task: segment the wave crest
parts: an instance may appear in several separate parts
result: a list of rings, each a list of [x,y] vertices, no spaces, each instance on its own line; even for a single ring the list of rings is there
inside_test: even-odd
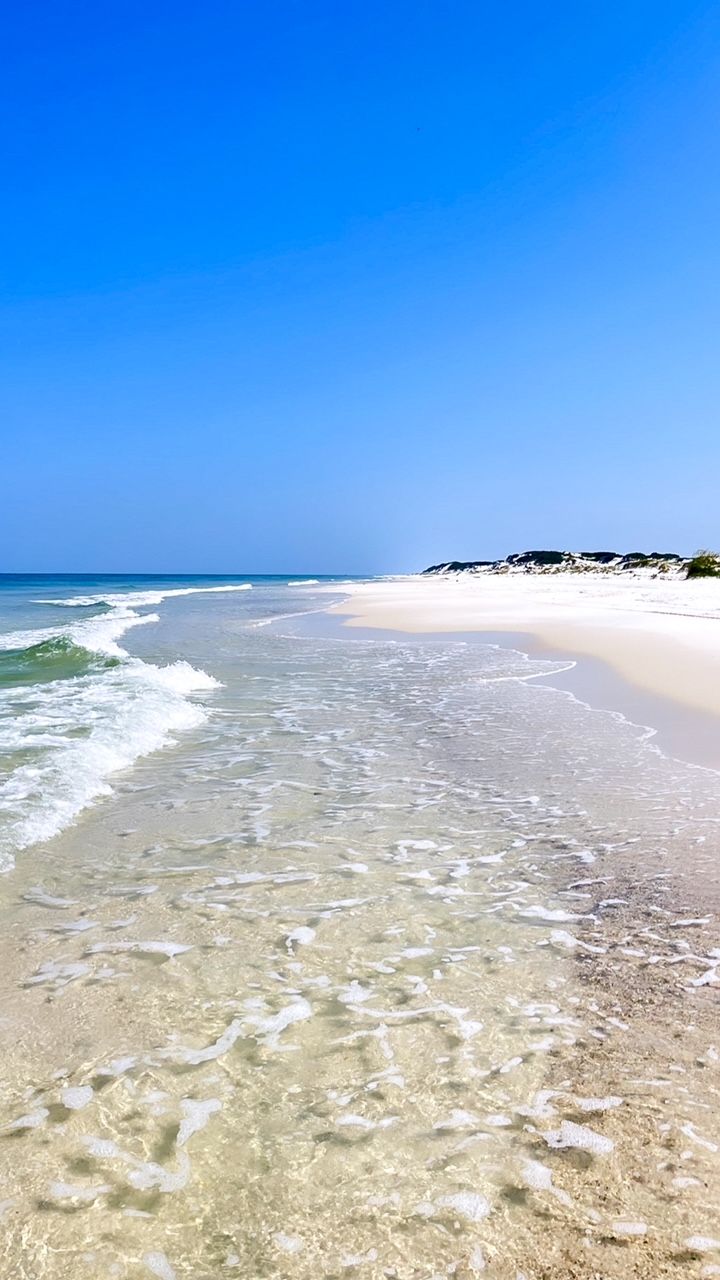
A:
[[[34,603],[70,608],[98,606],[103,605],[113,608],[124,606],[145,607],[162,603],[165,599],[198,594],[213,594],[252,590],[252,584],[244,583],[209,587],[175,588],[166,590],[130,591],[118,593],[104,593],[60,599],[38,600]]]
[[[140,758],[175,741],[176,735],[200,724],[209,713],[198,697],[222,686],[214,677],[182,660],[162,666],[133,657],[117,643],[127,629],[159,620],[157,614],[138,614],[123,601],[106,612],[67,626],[12,633],[0,638],[0,836],[0,870],[11,869],[15,852],[50,838],[74,821],[84,808],[113,789],[108,779]]]

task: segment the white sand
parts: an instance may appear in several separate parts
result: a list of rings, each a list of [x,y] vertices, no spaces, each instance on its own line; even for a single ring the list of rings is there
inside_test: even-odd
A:
[[[474,575],[462,574],[449,577],[406,577],[346,586],[350,599],[331,607],[331,612],[347,615],[347,626],[379,628],[418,633],[441,633],[482,631],[531,633],[549,648],[599,658],[637,687],[684,705],[720,716],[720,579],[685,580],[606,575]]]

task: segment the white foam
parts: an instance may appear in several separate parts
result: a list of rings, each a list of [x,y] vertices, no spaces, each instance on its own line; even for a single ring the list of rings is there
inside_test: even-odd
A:
[[[63,965],[53,961],[47,961],[42,964],[36,974],[26,980],[25,986],[40,985],[51,981],[58,987],[62,987],[73,981],[90,973],[90,966],[77,962]]]
[[[359,1254],[355,1255],[346,1253],[342,1256],[341,1265],[344,1267],[353,1267],[376,1261],[378,1257],[378,1252],[376,1248],[371,1248],[364,1254]]]
[[[356,1127],[371,1130],[377,1127],[375,1123],[367,1118],[362,1116],[350,1113],[346,1113],[339,1117],[336,1123],[343,1126]]]
[[[185,1189],[190,1180],[191,1168],[189,1159],[183,1151],[178,1152],[178,1166],[175,1172],[153,1162],[145,1161],[122,1151],[114,1140],[103,1139],[87,1135],[82,1140],[92,1156],[103,1159],[119,1159],[131,1167],[127,1179],[136,1190],[147,1190],[157,1187],[163,1194]]]
[[[578,939],[573,935],[566,931],[562,930],[552,930],[550,936],[551,943],[569,948],[579,947],[582,949],[595,954],[606,954],[606,948],[601,946],[596,946],[588,944]]]
[[[355,1004],[362,1003],[371,997],[372,993],[370,989],[364,987],[354,978],[347,988],[338,992],[338,1000],[345,1004]]]
[[[303,946],[308,945],[316,938],[316,931],[310,927],[304,926],[299,926],[286,936],[286,945],[288,950],[292,951],[295,944]]]
[[[429,1218],[433,1216],[436,1210],[433,1202],[427,1201],[423,1201],[415,1206],[414,1213],[419,1216],[425,1218]]]
[[[440,1208],[450,1209],[461,1217],[473,1222],[479,1222],[491,1213],[490,1205],[486,1198],[478,1193],[464,1191],[436,1198],[435,1204]]]
[[[579,1125],[569,1121],[563,1120],[558,1131],[545,1133],[542,1135],[549,1146],[557,1149],[576,1148],[587,1151],[595,1155],[606,1155],[613,1151],[615,1145],[612,1140],[597,1133],[588,1127]]]
[[[142,942],[138,941],[118,941],[94,944],[86,949],[85,955],[92,954],[130,952],[136,952],[140,954],[161,954],[172,960],[175,956],[186,952],[192,949],[192,945],[169,942],[155,941]]]
[[[143,1257],[143,1261],[146,1269],[161,1280],[176,1280],[176,1273],[169,1261],[165,1253],[160,1251],[153,1251],[146,1253]]]
[[[571,1205],[572,1201],[568,1193],[554,1186],[552,1170],[540,1162],[532,1160],[524,1160],[522,1168],[523,1181],[532,1189],[547,1191],[564,1204]]]
[[[304,1241],[301,1237],[288,1235],[282,1232],[272,1234],[272,1238],[278,1248],[287,1253],[296,1253],[301,1252],[304,1248]]]
[[[584,1111],[591,1112],[603,1112],[622,1105],[624,1100],[621,1096],[609,1095],[603,1098],[583,1097],[573,1096],[573,1101],[577,1107]]]
[[[114,1140],[97,1138],[93,1136],[86,1136],[83,1140],[89,1151],[92,1155],[98,1158],[111,1158],[123,1155]]]
[[[534,919],[545,922],[568,922],[575,921],[582,918],[576,914],[569,913],[562,909],[549,909],[539,905],[534,905],[517,912],[522,917],[528,919]]]
[[[79,648],[83,648],[92,653],[120,657],[127,656],[116,642],[128,629],[158,621],[158,614],[137,615],[134,610],[122,608],[110,613],[82,620],[65,627],[45,627],[0,634],[0,650],[24,650],[38,646],[44,643],[65,641]]]
[[[474,1127],[480,1123],[479,1118],[472,1113],[460,1109],[454,1108],[451,1112],[450,1116],[435,1123],[433,1127],[436,1130],[445,1130]]]
[[[87,607],[103,604],[114,606],[132,605],[139,607],[159,604],[166,599],[197,594],[213,594],[252,590],[252,584],[245,583],[210,587],[175,588],[163,590],[129,591],[118,593],[101,593],[93,595],[77,596],[70,599],[39,600],[35,603],[64,607]]]
[[[185,1116],[180,1125],[177,1138],[177,1148],[184,1146],[193,1134],[203,1129],[207,1124],[211,1115],[221,1110],[222,1104],[218,1099],[211,1099],[203,1101],[197,1101],[190,1099],[183,1099],[181,1103]]]
[[[557,1114],[556,1109],[550,1105],[550,1099],[559,1095],[557,1090],[548,1089],[537,1092],[534,1097],[532,1104],[519,1107],[517,1109],[518,1114],[528,1118],[537,1119],[549,1119]]]
[[[175,1046],[162,1051],[162,1056],[193,1065],[199,1065],[219,1058],[229,1051],[241,1035],[251,1035],[271,1048],[280,1048],[279,1037],[283,1030],[294,1023],[312,1017],[312,1008],[306,1000],[298,997],[290,1005],[286,1006],[275,1015],[267,1016],[263,1013],[250,1013],[241,1018],[234,1019],[217,1040],[205,1048],[198,1050]]]
[[[19,1118],[5,1127],[6,1132],[19,1129],[29,1129],[36,1128],[43,1124],[49,1114],[48,1108],[39,1108],[38,1109]]]
[[[52,896],[40,887],[37,887],[30,890],[22,896],[24,900],[41,905],[63,909],[77,904],[77,900],[64,899]]]
[[[93,1100],[94,1096],[94,1092],[93,1087],[89,1086],[67,1087],[61,1091],[61,1099],[64,1106],[70,1110],[81,1110]]]
[[[181,660],[162,667],[129,656],[116,642],[129,627],[157,620],[154,614],[139,617],[126,609],[79,623],[63,631],[57,629],[9,634],[0,638],[0,648],[21,648],[50,639],[65,639],[91,653],[117,659],[116,665],[89,665],[84,675],[24,687],[7,688],[0,696],[0,749],[9,756],[32,752],[32,758],[15,769],[0,786],[0,869],[11,869],[14,852],[47,840],[74,821],[80,812],[95,800],[112,792],[108,779],[140,758],[172,743],[177,735],[202,723],[208,713],[190,697],[219,687],[217,679]]]
[[[52,1196],[59,1199],[71,1199],[91,1202],[101,1195],[109,1192],[113,1189],[110,1184],[102,1184],[92,1187],[81,1187],[58,1181],[50,1181],[49,1189]]]
[[[215,1042],[201,1050],[195,1050],[180,1048],[174,1048],[164,1051],[164,1055],[193,1065],[199,1065],[205,1062],[217,1059],[229,1051],[242,1032],[242,1023],[239,1019],[235,1019]]]
[[[123,1074],[132,1069],[137,1064],[137,1058],[132,1056],[124,1057],[113,1059],[109,1065],[98,1069],[100,1074],[115,1077]]]
[[[313,1011],[308,1001],[303,998],[297,998],[294,1002],[280,1010],[277,1014],[267,1017],[252,1015],[244,1020],[248,1024],[254,1028],[254,1035],[271,1048],[279,1048],[279,1035],[289,1026],[295,1023],[312,1017]]]

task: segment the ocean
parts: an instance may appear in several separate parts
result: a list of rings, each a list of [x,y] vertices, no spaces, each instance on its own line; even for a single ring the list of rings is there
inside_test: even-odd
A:
[[[716,773],[663,756],[648,728],[591,708],[551,683],[563,665],[485,642],[348,632],[320,612],[344,594],[342,579],[8,576],[0,579],[0,1019],[4,1053],[0,1099],[1,1275],[26,1280],[253,1277],[508,1277],[720,1275],[720,1037],[716,1028],[720,935],[716,913],[719,805]]]

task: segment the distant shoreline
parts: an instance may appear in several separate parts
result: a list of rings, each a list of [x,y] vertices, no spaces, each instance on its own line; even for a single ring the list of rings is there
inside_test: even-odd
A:
[[[686,748],[681,757],[720,769],[720,580],[638,580],[624,576],[522,575],[514,576],[429,576],[347,585],[347,599],[331,605],[328,612],[345,617],[343,626],[401,631],[418,634],[503,633],[505,641],[540,654],[593,660],[604,664],[633,689],[644,707],[642,722],[656,728],[683,719]],[[603,705],[592,693],[589,668],[564,678],[562,685],[594,705]],[[612,706],[637,722],[637,711]],[[658,700],[656,720],[647,720],[654,699]],[[688,712],[696,713],[695,728]]]
[[[647,579],[659,577],[670,578],[720,577],[720,557],[710,551],[699,551],[691,557],[669,552],[651,552],[581,551],[532,550],[511,554],[501,560],[451,561],[437,563],[423,570],[423,576],[466,574],[480,575],[495,574],[590,574],[631,575]]]

